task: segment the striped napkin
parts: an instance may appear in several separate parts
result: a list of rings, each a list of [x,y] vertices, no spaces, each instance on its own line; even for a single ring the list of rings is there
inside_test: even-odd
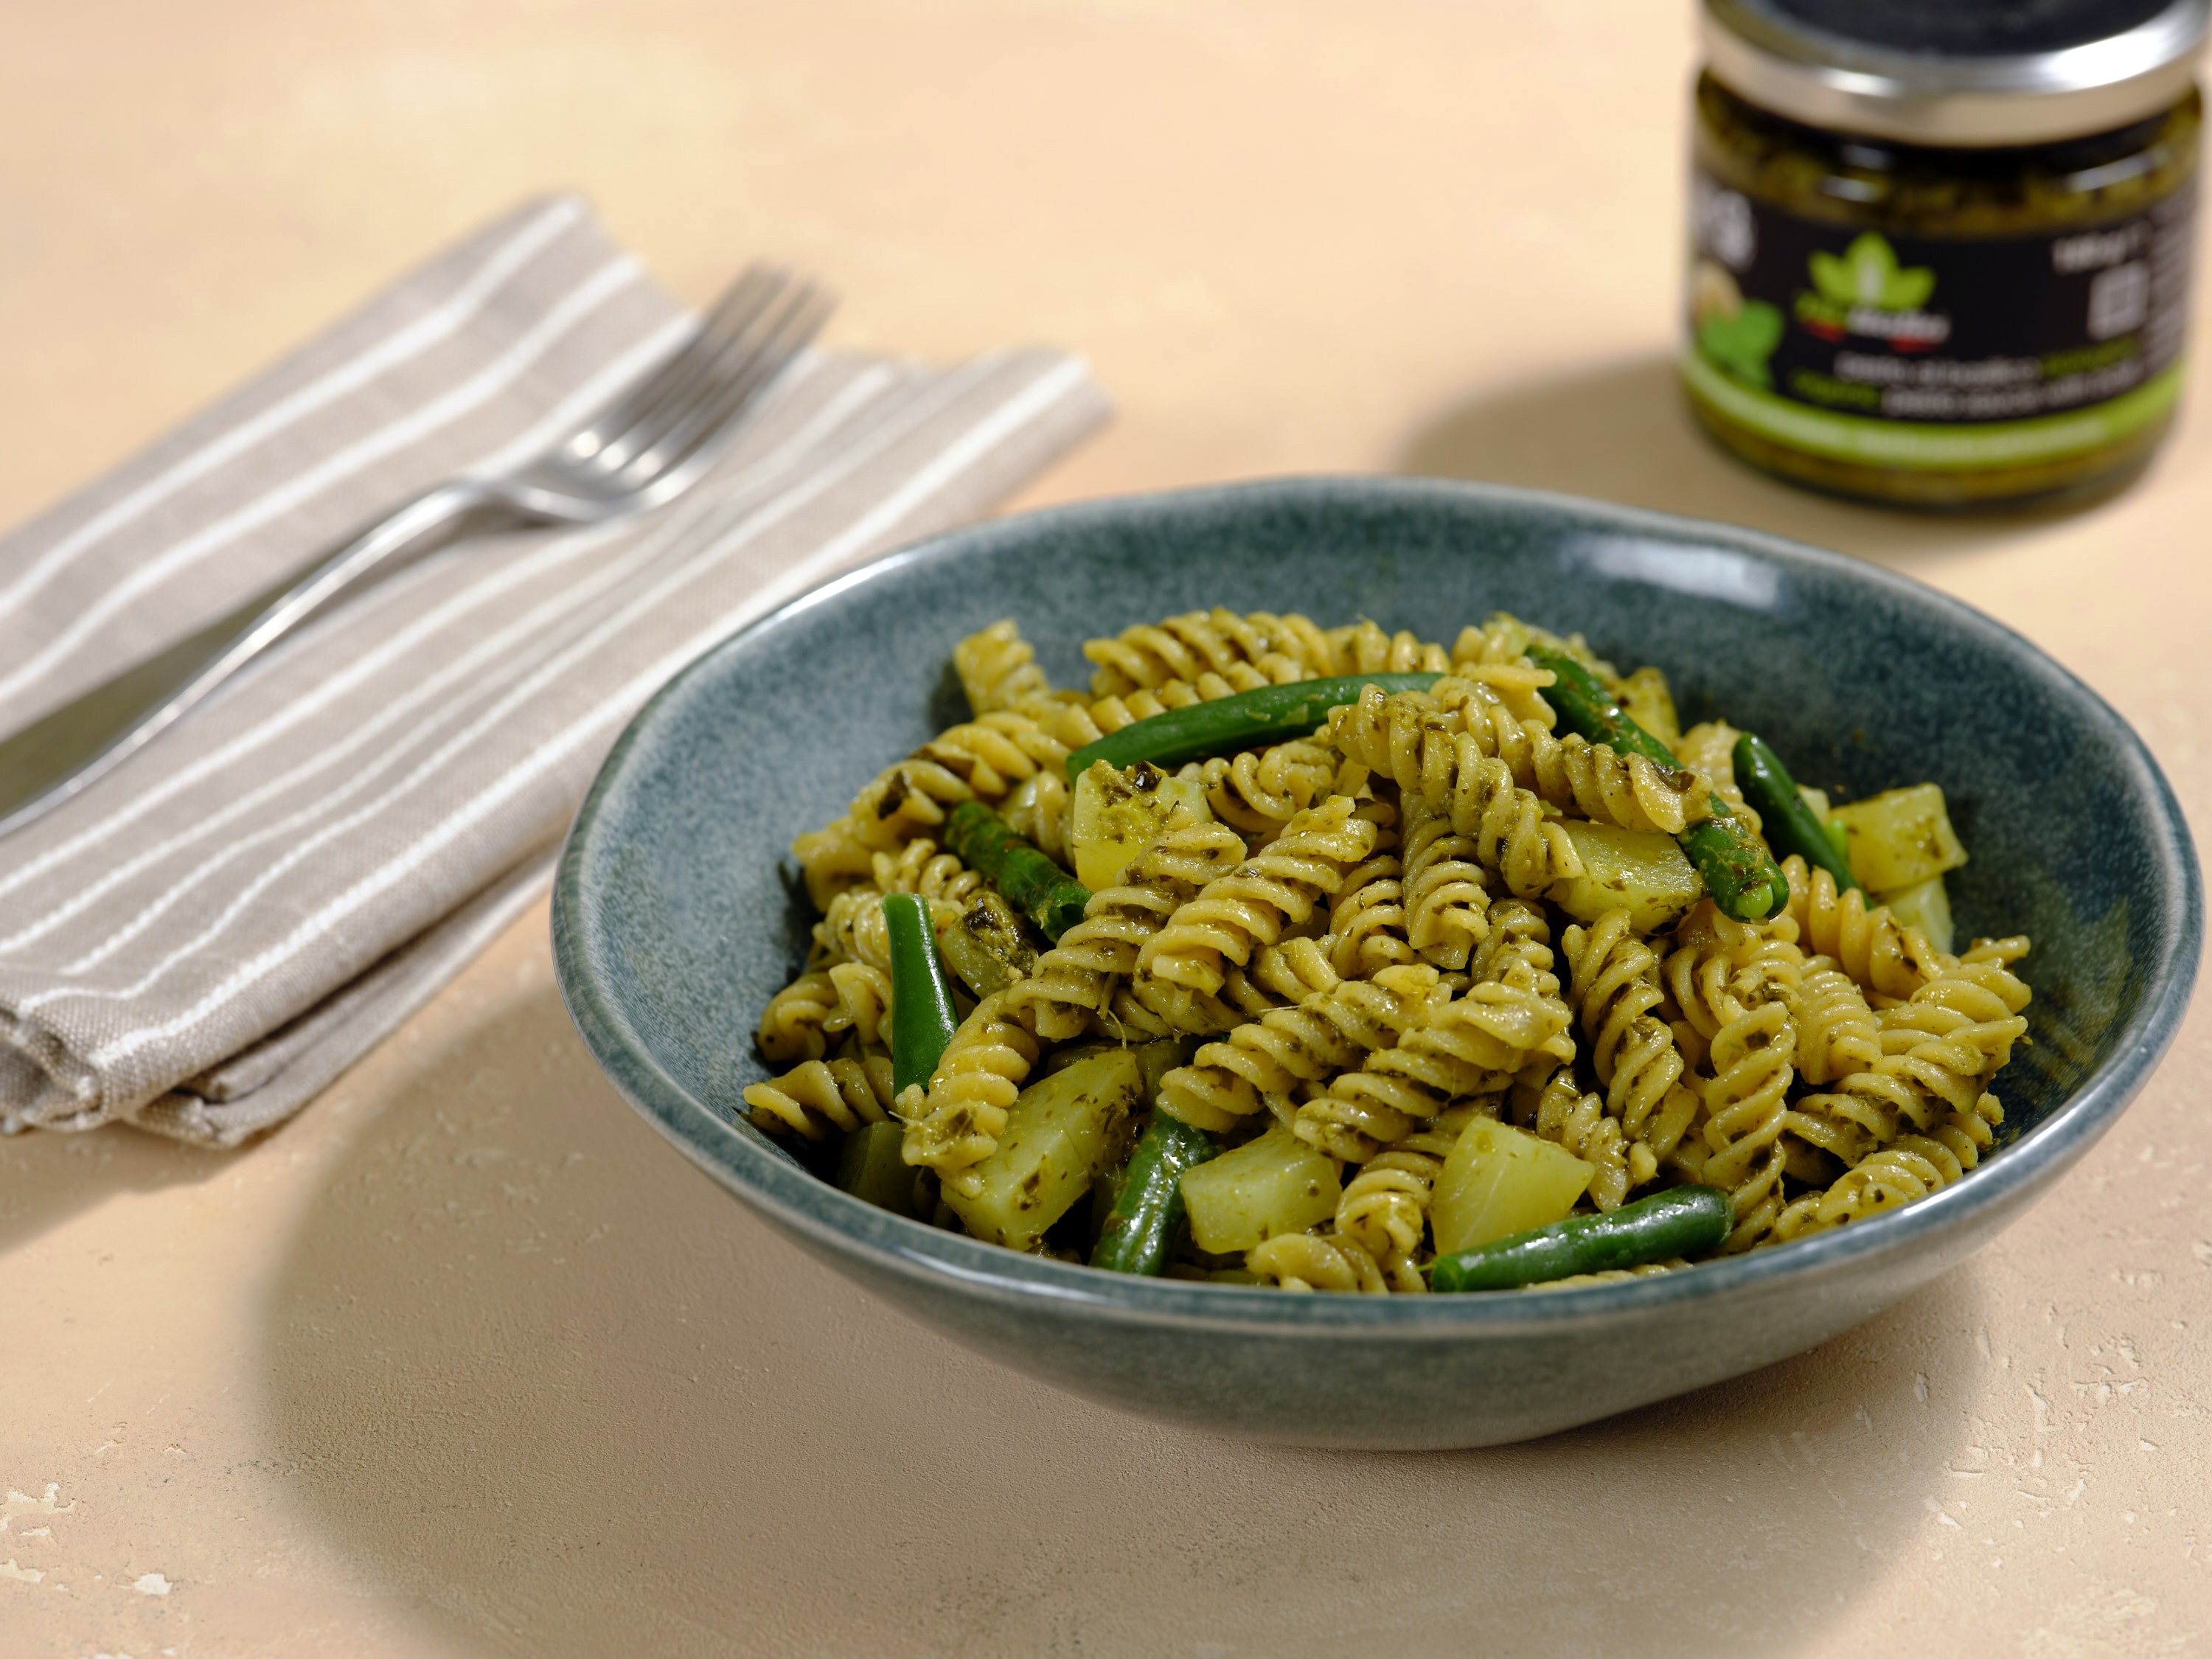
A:
[[[707,482],[654,514],[605,527],[482,537],[395,578],[297,638],[82,795],[0,842],[0,1129],[88,1127],[120,1119],[188,1140],[228,1146],[287,1116],[439,988],[544,890],[562,830],[623,724],[671,673],[747,619],[892,546],[979,514],[1097,425],[1106,404],[1078,359],[1025,349],[943,369],[854,354],[809,353],[793,364]],[[0,542],[0,730],[13,729],[219,616],[408,495],[459,471],[499,470],[535,452],[681,342],[692,320],[570,198],[528,205],[405,277],[331,331],[89,489]]]

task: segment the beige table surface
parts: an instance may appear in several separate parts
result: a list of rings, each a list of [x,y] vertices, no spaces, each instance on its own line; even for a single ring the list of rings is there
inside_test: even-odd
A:
[[[1744,1380],[1534,1445],[1448,1456],[1341,1455],[1231,1445],[1093,1407],[967,1355],[811,1263],[681,1164],[595,1074],[556,1000],[541,908],[295,1122],[239,1155],[208,1156],[123,1131],[0,1142],[0,1655],[839,1654],[1856,1653],[2194,1654],[2212,1645],[2212,1261],[2206,994],[2157,1079],[2059,1192],[1968,1266],[1843,1340]],[[108,465],[447,238],[532,190],[575,185],[675,288],[702,298],[744,257],[769,249],[830,274],[849,295],[836,337],[941,356],[1031,338],[1085,349],[1122,405],[1119,423],[1031,493],[1036,501],[1291,469],[1411,469],[1543,485],[1747,523],[1856,551],[1978,604],[2046,646],[2139,725],[2198,825],[2212,821],[2212,731],[2204,711],[2212,383],[2201,376],[2176,441],[2131,494],[2074,516],[1937,523],[1821,502],[1737,471],[1687,431],[1668,381],[1691,39],[1684,0],[835,0],[321,5],[75,3],[0,10],[0,522],[18,520]]]

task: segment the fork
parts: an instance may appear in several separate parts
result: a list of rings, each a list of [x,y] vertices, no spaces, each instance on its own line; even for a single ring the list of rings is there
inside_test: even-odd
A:
[[[562,439],[507,473],[454,477],[407,501],[312,565],[289,576],[198,633],[61,706],[0,743],[0,836],[24,824],[75,794],[148,742],[276,643],[369,586],[471,531],[538,526],[588,526],[641,513],[681,495],[711,467],[742,413],[819,330],[836,302],[827,289],[780,268],[757,264],[745,270],[716,301],[690,340]]]

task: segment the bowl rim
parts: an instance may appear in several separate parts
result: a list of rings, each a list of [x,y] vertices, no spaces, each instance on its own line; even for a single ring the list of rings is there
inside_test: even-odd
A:
[[[1916,579],[1841,553],[1743,527],[1515,486],[1382,475],[1320,473],[1092,499],[966,526],[923,539],[818,586],[744,624],[678,672],[647,702],[611,748],[572,823],[556,871],[551,908],[552,951],[562,997],[595,1060],[628,1101],[691,1162],[774,1221],[836,1256],[857,1257],[896,1276],[1014,1306],[1049,1303],[1127,1322],[1236,1331],[1334,1330],[1386,1340],[1547,1332],[1788,1280],[1826,1279],[1961,1231],[1990,1211],[2002,1212],[2063,1171],[2111,1126],[2165,1055],[2185,1015],[2203,946],[2205,895],[2195,847],[2177,797],[2140,735],[2090,687],[2017,631]],[[1006,1249],[877,1209],[811,1175],[787,1154],[758,1147],[659,1066],[592,972],[595,918],[583,873],[629,757],[722,658],[790,619],[900,571],[961,561],[978,548],[1161,509],[1200,512],[1264,501],[1336,500],[1380,493],[1455,506],[1481,503],[1602,521],[1614,530],[1703,541],[1769,562],[1839,574],[1939,613],[1983,643],[2018,658],[2074,697],[2153,810],[2153,858],[2179,873],[2182,904],[2161,919],[2167,945],[2111,1055],[2047,1119],[1946,1189],[1847,1227],[1676,1273],[1568,1290],[1529,1289],[1510,1297],[1291,1297],[1255,1287],[1121,1275]]]

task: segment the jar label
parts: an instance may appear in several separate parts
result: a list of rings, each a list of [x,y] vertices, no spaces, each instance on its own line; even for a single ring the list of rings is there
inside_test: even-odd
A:
[[[1684,374],[1693,392],[1732,421],[1791,449],[1845,461],[1929,471],[2004,468],[2094,451],[2157,420],[2179,395],[2194,228],[2194,182],[2130,217],[2031,239],[1898,238],[1800,218],[1698,173],[1692,179],[1692,250]]]

